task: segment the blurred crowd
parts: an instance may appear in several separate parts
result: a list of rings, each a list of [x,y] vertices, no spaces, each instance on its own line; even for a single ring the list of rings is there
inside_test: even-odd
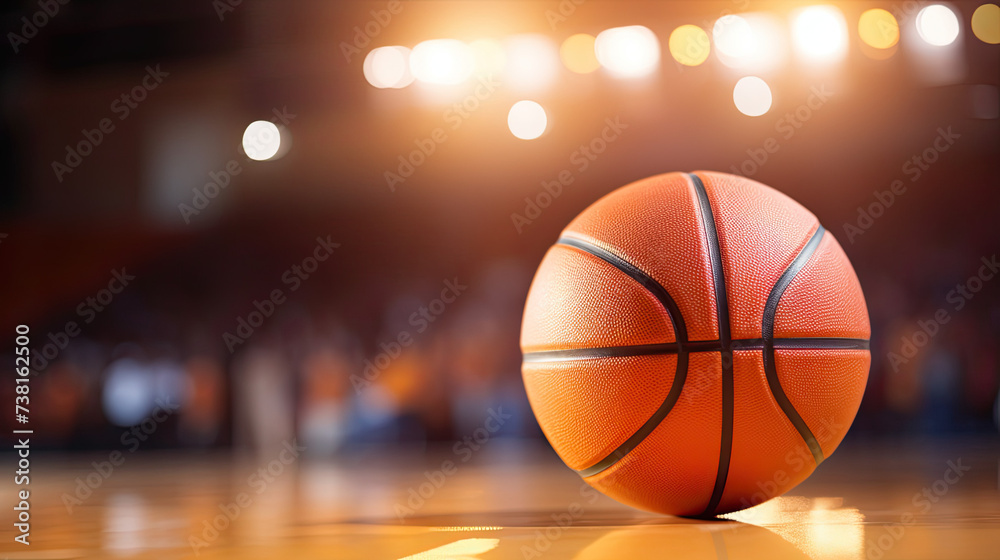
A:
[[[253,316],[256,292],[251,286],[199,306],[183,300],[171,281],[128,288],[75,337],[62,336],[65,313],[31,332],[33,359],[31,422],[37,444],[55,448],[82,449],[133,445],[137,435],[143,447],[220,447],[269,449],[295,437],[314,454],[328,455],[349,444],[459,440],[479,429],[494,410],[510,415],[496,436],[540,437],[519,380],[520,355],[517,345],[521,310],[531,271],[500,259],[472,278],[408,279],[406,285],[420,287],[387,296],[374,290],[349,297],[363,317],[338,314],[336,301],[322,297],[322,287],[296,294],[268,315]],[[222,332],[239,333],[237,316],[249,320],[252,332],[227,348]],[[374,319],[359,301],[383,301]],[[5,384],[2,393],[13,395],[13,384]]]
[[[494,409],[512,416],[499,429],[499,436],[541,438],[520,381],[518,339],[522,306],[535,265],[524,260],[494,258],[468,277],[407,279],[392,283],[397,289],[386,294],[384,282],[364,291],[326,290],[324,280],[280,305],[229,352],[221,333],[236,331],[236,317],[247,317],[261,291],[250,283],[243,289],[231,285],[224,295],[207,288],[201,296],[167,281],[134,285],[125,291],[78,336],[69,339],[51,360],[35,360],[31,397],[31,425],[37,445],[65,450],[115,447],[268,449],[295,437],[314,455],[331,455],[348,446],[374,443],[411,444],[459,440],[481,427]],[[981,295],[958,311],[948,299],[949,290],[964,279],[931,274],[903,277],[883,271],[863,277],[873,325],[873,368],[854,434],[932,434],[995,430],[1000,364],[996,344],[1000,313],[996,297]],[[940,308],[948,308],[951,318],[907,356],[901,346]],[[35,352],[62,328],[67,316],[60,315],[32,328],[32,348]],[[959,256],[943,251],[939,258],[956,261],[942,270],[963,270]],[[13,383],[4,383],[4,403],[12,400]],[[975,255],[965,268],[975,273]],[[904,360],[889,359],[891,351]]]

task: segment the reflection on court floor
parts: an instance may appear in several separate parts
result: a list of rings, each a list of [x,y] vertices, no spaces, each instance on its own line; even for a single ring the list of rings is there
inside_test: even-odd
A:
[[[916,444],[846,445],[793,493],[711,522],[669,517],[629,509],[595,492],[540,444],[498,439],[434,484],[427,482],[449,452],[406,448],[359,450],[355,455],[332,462],[297,457],[292,446],[269,456],[235,458],[223,455],[178,457],[153,451],[127,459],[91,488],[85,479],[94,472],[94,458],[39,455],[33,493],[32,548],[0,547],[6,558],[206,558],[210,559],[333,558],[446,559],[614,558],[628,550],[628,558],[875,560],[899,558],[989,559],[1000,549],[1000,498],[997,441],[989,439],[931,446]]]

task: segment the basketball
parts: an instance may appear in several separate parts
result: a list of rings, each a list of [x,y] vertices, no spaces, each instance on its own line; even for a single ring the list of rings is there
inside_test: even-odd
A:
[[[779,191],[747,178],[702,170],[694,173],[670,173],[636,181],[601,198],[571,222],[545,256],[530,286],[521,329],[522,373],[528,399],[541,428],[557,454],[589,484],[614,499],[639,509],[681,516],[706,517],[748,508],[780,495],[799,484],[838,447],[858,411],[870,365],[868,313],[859,281],[840,245],[811,212]]]

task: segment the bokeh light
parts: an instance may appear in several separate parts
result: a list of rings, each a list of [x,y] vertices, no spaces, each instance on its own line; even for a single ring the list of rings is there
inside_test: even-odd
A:
[[[156,396],[153,377],[150,371],[140,363],[130,358],[122,358],[108,366],[102,392],[102,407],[106,418],[112,423],[118,426],[131,426],[139,424],[154,409]]]
[[[899,38],[899,26],[895,17],[889,12],[883,9],[876,8],[865,11],[860,17],[858,27],[858,33],[861,40],[866,44],[877,49],[887,49],[897,45]]]
[[[474,63],[472,52],[466,44],[460,41],[452,39],[435,39],[421,42],[414,47],[410,55],[410,68],[413,75],[419,81],[430,84],[452,85],[460,83],[468,79],[472,72]]]
[[[622,77],[640,77],[652,74],[657,68],[660,58],[660,44],[655,34],[648,28],[636,25],[609,29],[600,33],[595,40],[595,49],[597,58],[601,65],[614,75]]]
[[[993,4],[985,4],[978,7],[972,16],[971,25],[973,32],[977,38],[986,43],[991,44],[1000,44],[1000,6]]]
[[[713,36],[718,37],[715,50],[717,59],[725,66],[738,71],[739,75],[754,74],[769,72],[783,65],[787,60],[789,52],[787,36],[787,26],[771,13],[753,12],[734,16],[725,16],[716,21],[713,27]]]
[[[921,38],[927,43],[934,46],[946,46],[952,44],[958,37],[960,28],[958,19],[955,13],[948,7],[940,4],[934,4],[921,9],[916,18],[916,29]]]
[[[506,67],[504,73],[504,86],[514,91],[527,92],[536,92],[541,91],[550,86],[559,75],[559,58],[558,49],[553,41],[544,35],[534,34],[522,34],[509,37],[504,41],[504,49],[506,57]]]
[[[511,132],[515,137],[526,140],[531,140],[540,137],[545,131],[547,124],[547,117],[545,112],[541,105],[536,102],[529,100],[522,100],[514,104],[511,108],[508,115],[508,126]]]
[[[599,68],[600,64],[596,57],[595,46],[595,37],[588,34],[581,33],[570,36],[563,42],[560,48],[560,56],[565,66],[570,70],[576,73],[584,74],[593,72]]]
[[[244,151],[249,158],[258,161],[263,161],[273,158],[279,151],[281,147],[281,135],[277,126],[272,122],[260,120],[250,123],[245,130],[242,140],[242,144]]]
[[[753,76],[747,76],[739,80],[734,87],[733,97],[735,105],[740,112],[748,116],[760,116],[768,112],[772,104],[772,96],[771,91],[767,83],[759,77]]]
[[[377,88],[402,88],[412,83],[414,79],[409,68],[410,49],[400,46],[388,46],[374,49],[368,53],[364,61],[363,70],[366,80],[373,86]]]
[[[847,26],[843,15],[839,9],[828,5],[819,5],[805,8],[798,11],[792,16],[792,36],[797,55],[804,61],[814,63],[826,63],[835,62],[843,59],[847,52],[848,40]]]
[[[745,18],[737,15],[725,15],[717,20],[713,27],[713,37],[717,51],[722,55],[738,59],[754,55],[756,44],[753,30]]]
[[[668,48],[672,56],[678,63],[688,66],[697,66],[703,63],[708,58],[710,51],[710,43],[708,35],[703,29],[695,25],[686,24],[676,28],[671,34],[668,41]]]

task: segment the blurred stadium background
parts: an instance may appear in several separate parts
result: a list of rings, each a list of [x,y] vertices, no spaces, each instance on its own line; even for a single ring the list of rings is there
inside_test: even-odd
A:
[[[500,435],[541,439],[520,382],[518,338],[522,306],[535,267],[566,222],[600,196],[628,182],[664,171],[710,169],[744,174],[785,192],[812,210],[837,237],[857,268],[871,310],[873,364],[867,393],[849,440],[996,432],[1000,303],[993,282],[968,283],[999,248],[1000,8],[988,3],[706,1],[702,2],[518,1],[290,2],[73,0],[5,3],[1,22],[7,38],[0,77],[0,249],[5,363],[12,364],[15,325],[31,326],[34,445],[59,451],[117,448],[124,431],[167,405],[172,411],[143,444],[144,449],[267,449],[295,436],[319,457],[374,443],[419,445],[461,439],[483,424],[484,410],[501,407],[512,415]],[[918,334],[941,308],[950,318],[926,337]],[[13,383],[3,383],[3,402],[13,399]]]

